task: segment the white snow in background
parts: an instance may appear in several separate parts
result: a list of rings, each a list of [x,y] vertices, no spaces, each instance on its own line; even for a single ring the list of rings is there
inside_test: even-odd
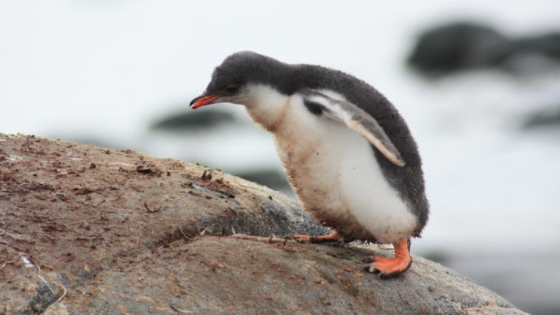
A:
[[[420,1],[355,1],[351,2],[307,1],[258,2],[254,1],[144,1],[110,0],[52,1],[0,1],[0,132],[32,134],[76,139],[91,138],[165,157],[184,158],[227,170],[237,170],[247,166],[280,168],[271,139],[250,122],[242,107],[220,105],[233,111],[247,125],[236,129],[222,127],[212,131],[172,136],[148,132],[148,124],[176,110],[188,110],[188,102],[204,90],[213,69],[230,53],[241,50],[253,50],[289,63],[313,63],[343,70],[370,82],[396,105],[407,120],[420,146],[423,157],[432,215],[423,238],[413,242],[415,252],[441,251],[462,257],[475,253],[487,260],[470,260],[474,265],[463,270],[491,270],[500,266],[483,263],[493,257],[514,255],[539,257],[560,249],[560,130],[521,131],[519,127],[524,115],[544,106],[560,102],[560,73],[517,79],[491,72],[467,73],[436,82],[428,82],[411,74],[403,64],[417,34],[425,28],[448,21],[471,20],[487,23],[515,37],[560,29],[560,1]]]

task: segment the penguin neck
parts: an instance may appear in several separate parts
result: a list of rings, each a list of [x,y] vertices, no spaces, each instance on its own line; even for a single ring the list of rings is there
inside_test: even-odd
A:
[[[285,122],[287,114],[288,113],[292,96],[283,94],[276,89],[268,85],[257,85],[250,87],[250,96],[252,96],[245,104],[247,112],[254,121],[269,132],[275,133]]]

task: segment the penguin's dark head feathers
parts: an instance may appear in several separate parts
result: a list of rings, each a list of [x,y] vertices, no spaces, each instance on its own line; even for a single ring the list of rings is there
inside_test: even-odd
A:
[[[229,102],[242,104],[247,95],[247,86],[250,84],[258,85],[259,84],[273,86],[280,89],[281,93],[288,94],[294,88],[290,88],[291,81],[287,79],[291,67],[274,59],[254,52],[244,51],[229,55],[213,72],[211,81],[202,95],[194,99],[191,103],[191,108],[197,108],[206,105],[221,102]]]
[[[220,66],[216,67],[212,75],[212,79],[207,87],[206,92],[208,94],[220,94],[226,96],[232,96],[240,92],[249,82],[254,81],[259,77],[262,65],[256,62],[260,61],[261,56],[254,53],[246,52],[237,53],[226,58]]]

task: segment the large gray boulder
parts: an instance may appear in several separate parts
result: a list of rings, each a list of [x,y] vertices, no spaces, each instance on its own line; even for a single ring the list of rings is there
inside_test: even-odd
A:
[[[293,200],[269,189],[217,171],[171,159],[160,159],[129,151],[112,150],[29,136],[0,135],[0,314],[359,314],[525,314],[495,293],[436,263],[416,256],[410,270],[398,278],[383,280],[362,271],[363,261],[374,255],[391,255],[390,251],[374,245],[347,244],[340,246],[299,243],[282,237],[296,233],[322,234],[328,231],[308,218]]]

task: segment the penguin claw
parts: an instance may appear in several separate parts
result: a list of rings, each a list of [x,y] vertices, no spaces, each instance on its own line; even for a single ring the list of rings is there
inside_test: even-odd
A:
[[[367,273],[377,274],[378,278],[383,280],[393,278],[398,276],[408,269],[408,268],[404,270],[400,271],[397,271],[389,273],[383,272],[379,269],[375,268],[373,264],[369,264],[364,267],[364,271]]]
[[[366,258],[362,260],[362,262],[368,264],[373,264],[371,263],[375,262],[375,257],[368,257],[370,258]]]
[[[368,273],[378,274],[380,271],[373,266],[373,264],[369,264],[364,267],[364,271]]]

